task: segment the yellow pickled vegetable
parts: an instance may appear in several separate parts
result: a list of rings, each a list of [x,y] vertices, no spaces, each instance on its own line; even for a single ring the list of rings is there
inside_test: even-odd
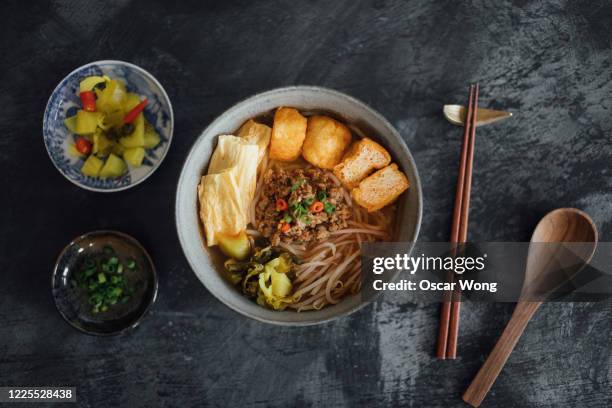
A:
[[[122,176],[128,169],[128,164],[133,167],[138,167],[142,165],[146,154],[145,148],[152,148],[158,145],[161,139],[149,123],[145,133],[145,121],[142,111],[147,102],[141,102],[142,96],[133,92],[127,92],[126,84],[122,80],[112,79],[105,75],[86,77],[80,81],[77,95],[81,96],[83,109],[77,111],[76,115],[65,119],[64,123],[69,132],[78,136],[76,144],[68,143],[67,153],[75,157],[87,157],[81,169],[83,173],[89,176],[105,178]],[[85,149],[82,139],[86,139],[92,144]],[[91,91],[95,93],[96,100],[94,107]],[[84,155],[79,151],[88,151]]]
[[[281,297],[286,297],[291,293],[292,289],[292,285],[291,281],[286,274],[282,273],[272,272],[271,274],[272,288],[272,292],[274,296]]]
[[[125,152],[126,148],[124,147],[119,143],[114,143],[112,149],[112,153],[118,156],[123,156],[124,152]]]
[[[107,159],[99,173],[99,177],[104,178],[113,178],[118,177],[124,174],[127,169],[127,166],[124,161],[120,158],[113,154],[110,154]],[[94,157],[93,155],[89,157]]]
[[[68,153],[70,156],[82,158],[84,155],[77,150],[75,145],[74,143],[70,143],[68,146]]]
[[[112,148],[114,143],[106,137],[106,135],[102,131],[98,130],[93,134],[93,144],[92,153],[97,155],[103,157],[107,156],[110,152]]]
[[[98,126],[104,130],[108,130],[113,127],[120,127],[123,123],[124,112],[121,110],[117,110],[112,112],[108,112],[104,114],[100,114],[100,117],[98,122]]]
[[[102,168],[104,164],[102,160],[98,158],[94,155],[90,155],[84,163],[81,169],[81,171],[84,175],[92,177],[98,177]]]
[[[227,256],[237,260],[245,260],[249,255],[251,247],[250,246],[250,242],[245,231],[242,231],[236,235],[223,234],[221,233],[217,234],[217,238],[220,250]]]
[[[134,167],[140,167],[142,164],[144,158],[145,152],[144,148],[140,147],[131,148],[125,149],[124,154],[123,152],[123,157],[127,163]]]
[[[125,85],[121,82],[117,80],[111,80],[107,82],[105,89],[100,92],[96,104],[97,110],[107,113],[118,111],[123,111],[123,108],[126,97]]]
[[[291,282],[285,274],[276,272],[271,268],[266,268],[264,272],[260,273],[258,281],[260,291],[263,295],[263,299],[258,298],[258,304],[262,301],[276,310],[281,310],[285,309],[287,305],[293,303],[294,300],[288,296],[292,289]],[[276,291],[273,289],[276,285]]]
[[[282,273],[286,273],[290,271],[291,265],[291,261],[289,257],[283,254],[283,255],[273,259],[266,263],[266,267],[272,268],[277,272]]]
[[[160,143],[161,139],[155,129],[149,122],[145,120],[144,137],[144,145],[145,149],[150,149],[156,147]]]
[[[117,82],[117,86],[125,93],[127,93],[126,86],[125,82],[121,80],[117,79],[118,80],[114,80]]]
[[[68,130],[72,133],[76,133],[76,115],[69,117],[64,120],[64,123]]]
[[[129,92],[131,93],[127,93],[123,106],[123,108],[126,113],[133,109],[137,105],[141,102],[140,97],[140,95],[133,93]]]
[[[98,84],[103,82],[107,82],[105,78],[101,76],[89,76],[91,77],[87,77],[80,82],[79,89],[79,93],[83,92],[90,91]]]
[[[94,91],[96,95],[96,98],[100,98],[100,97],[102,93],[103,89],[98,88],[94,88]],[[111,78],[105,75],[102,76],[106,82],[107,84],[111,79]]]
[[[273,259],[265,264],[263,272],[259,274],[258,284],[260,293],[257,301],[261,304],[266,304],[277,310],[283,310],[289,304],[295,301],[290,295],[293,288],[291,281],[287,275],[291,267],[291,260],[287,254],[282,255]]]
[[[76,116],[74,133],[81,135],[94,133],[98,125],[98,122],[100,115],[98,112],[89,112],[82,110],[78,110]]]
[[[138,147],[142,147],[145,145],[144,134],[144,118],[141,112],[136,118],[133,123],[134,127],[134,131],[128,136],[120,138],[120,142],[125,148]]]

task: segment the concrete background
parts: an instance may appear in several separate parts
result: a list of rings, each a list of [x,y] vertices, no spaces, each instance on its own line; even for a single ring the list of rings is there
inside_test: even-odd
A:
[[[193,141],[210,121],[237,101],[254,93],[290,84],[313,84],[338,89],[371,104],[397,127],[416,158],[424,188],[424,211],[421,240],[448,240],[461,134],[461,130],[446,123],[441,113],[443,103],[465,103],[470,81],[481,82],[481,105],[515,111],[515,119],[478,130],[470,231],[471,240],[525,241],[540,217],[555,207],[574,206],[591,213],[605,242],[612,233],[612,53],[611,49],[612,3],[605,1],[347,1],[255,2],[81,1],[3,2],[3,21],[0,27],[0,169],[3,197],[0,214],[0,385],[75,385],[80,406],[200,406],[245,407],[464,406],[460,398],[512,313],[513,304],[464,304],[458,360],[441,362],[433,358],[439,306],[410,304],[399,294],[389,294],[351,317],[317,327],[295,329],[269,326],[243,318],[216,301],[190,271],[177,241],[173,212],[175,187],[181,165]],[[122,59],[151,71],[167,89],[175,109],[176,126],[173,145],[161,168],[143,184],[123,193],[106,195],[84,191],[66,181],[49,161],[42,141],[41,122],[46,101],[59,80],[77,66],[100,59]],[[612,406],[611,304],[545,304],[532,321],[484,404],[490,407]],[[52,265],[62,247],[81,232],[107,227],[135,235],[151,252],[160,272],[160,294],[153,311],[136,331],[117,338],[96,338],[80,334],[64,323],[52,304],[49,282]]]

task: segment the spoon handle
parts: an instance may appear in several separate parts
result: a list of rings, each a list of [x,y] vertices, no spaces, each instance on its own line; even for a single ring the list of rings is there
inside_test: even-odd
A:
[[[492,351],[464,394],[462,398],[467,403],[475,407],[480,405],[502,369],[530,320],[541,304],[541,302],[519,302],[516,306],[512,316]]]

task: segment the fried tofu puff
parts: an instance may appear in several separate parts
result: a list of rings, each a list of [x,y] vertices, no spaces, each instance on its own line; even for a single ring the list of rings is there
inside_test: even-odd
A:
[[[380,169],[386,166],[390,163],[391,159],[390,155],[386,149],[379,144],[366,137],[355,142],[351,146],[340,163],[334,167],[334,173],[348,189],[355,187],[375,169]]]
[[[325,169],[333,169],[341,160],[345,151],[350,144],[352,138],[350,130],[344,125],[329,117],[325,116],[313,116],[308,118],[306,137],[304,142],[302,154],[305,160],[317,167]]]
[[[293,161],[300,157],[306,133],[307,125],[307,119],[299,113],[299,111],[293,108],[281,107],[276,110],[272,130],[269,155],[270,159],[287,162]]]
[[[408,189],[410,184],[405,174],[399,170],[397,164],[394,163],[384,168],[377,171],[360,182],[358,187],[355,188],[350,192],[355,202],[370,212],[379,210],[395,201],[404,191]]]

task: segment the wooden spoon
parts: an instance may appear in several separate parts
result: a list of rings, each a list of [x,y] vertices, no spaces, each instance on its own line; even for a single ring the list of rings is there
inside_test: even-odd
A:
[[[502,111],[480,108],[478,108],[477,113],[476,127],[492,123],[511,117],[513,113]],[[451,123],[458,126],[464,126],[467,111],[466,107],[459,105],[444,105],[443,111],[445,118]]]
[[[561,208],[548,213],[538,224],[532,236],[527,259],[525,278],[520,299],[534,299],[532,295],[543,295],[542,300],[557,286],[575,275],[592,257],[596,249],[598,238],[597,228],[589,216],[580,210],[569,208]],[[481,404],[506,362],[531,318],[543,302],[519,300],[511,318],[491,353],[463,395],[463,400],[476,408]],[[575,242],[583,244],[574,244],[571,251],[564,251],[562,246],[541,244],[540,243]],[[559,265],[570,265],[577,266],[576,259],[584,260],[579,267],[573,269],[570,277]]]

